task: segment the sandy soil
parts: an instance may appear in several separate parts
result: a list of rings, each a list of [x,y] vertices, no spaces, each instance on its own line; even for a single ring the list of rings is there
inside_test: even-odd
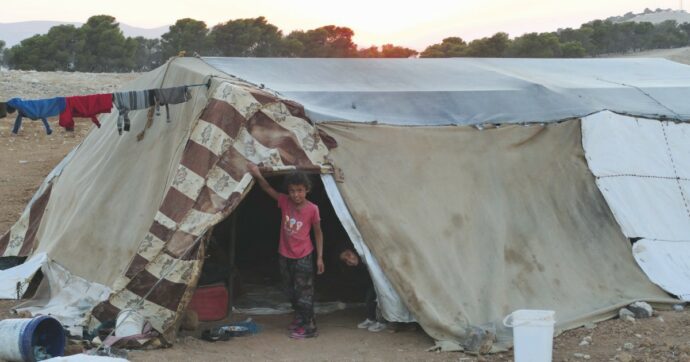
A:
[[[609,57],[631,57],[654,58],[662,58],[674,61],[676,62],[690,65],[690,47],[681,47],[683,48],[665,49],[658,49],[625,54],[612,55]]]
[[[316,339],[299,341],[289,339],[284,329],[289,321],[287,316],[258,317],[254,319],[264,328],[261,333],[253,336],[238,338],[225,342],[208,343],[189,336],[180,337],[172,348],[150,351],[131,351],[128,357],[134,361],[185,361],[208,360],[228,361],[267,360],[327,360],[474,361],[512,361],[512,353],[507,353],[478,357],[457,353],[441,353],[425,352],[434,342],[421,330],[410,325],[394,333],[387,331],[372,333],[355,328],[365,311],[359,309],[351,309],[319,317],[320,336]],[[581,360],[604,361],[690,361],[690,312],[661,311],[655,317],[631,322],[616,319],[600,323],[593,329],[581,328],[566,332],[554,340],[554,361],[577,361]],[[50,171],[92,128],[90,121],[82,120],[77,123],[76,132],[68,134],[56,126],[54,135],[46,136],[40,122],[27,121],[18,136],[10,136],[11,118],[0,119],[0,175],[0,233],[4,233],[16,220],[40,183]],[[3,72],[0,84],[0,99],[15,97],[46,97],[61,94],[79,94],[111,91],[116,85],[136,77],[136,75]],[[0,319],[10,317],[9,309],[15,305],[16,301],[0,301]],[[588,335],[593,341],[587,345],[580,344]],[[232,316],[238,321],[246,316]]]

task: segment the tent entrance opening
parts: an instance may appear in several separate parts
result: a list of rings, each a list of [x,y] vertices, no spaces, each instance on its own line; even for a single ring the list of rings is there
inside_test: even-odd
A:
[[[278,259],[278,246],[281,216],[276,202],[257,186],[253,188],[234,212],[229,217],[214,228],[203,272],[199,285],[225,281],[229,287],[230,302],[235,312],[246,314],[282,314],[291,312],[291,305],[283,292]],[[353,270],[338,259],[340,251],[349,246],[349,240],[345,231],[339,221],[327,196],[321,181],[317,176],[312,175],[312,188],[307,198],[319,207],[324,238],[324,256],[325,272],[321,275],[317,275],[315,281],[315,313],[320,314],[363,304],[368,281],[368,275]],[[267,177],[269,183],[277,190],[283,193],[283,176]]]

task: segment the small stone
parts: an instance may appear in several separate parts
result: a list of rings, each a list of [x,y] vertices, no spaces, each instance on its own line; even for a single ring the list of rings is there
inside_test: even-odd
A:
[[[684,305],[682,304],[677,304],[673,305],[673,310],[677,312],[683,311],[684,309]]]
[[[627,342],[628,343],[624,343],[623,348],[623,349],[628,350],[632,350],[634,347],[633,343]]]
[[[632,362],[633,360],[633,356],[630,354],[626,352],[623,352],[618,354],[614,357],[617,361],[624,362]]]
[[[583,341],[586,341],[590,343],[592,342],[592,337],[590,336],[585,336],[583,339]]]
[[[595,323],[589,322],[584,325],[585,328],[590,330],[596,328],[597,325]]]
[[[588,360],[592,359],[590,358],[592,357],[588,354],[584,354],[583,357],[583,359]]]
[[[579,344],[579,346],[586,346],[590,344],[588,341],[584,340],[582,340]]]
[[[652,347],[654,344],[651,338],[650,337],[646,337],[642,339],[642,340],[639,344],[640,346],[645,347]]]
[[[642,335],[640,334],[635,334],[635,337],[640,338],[642,338]]]
[[[19,160],[19,164],[25,164],[29,162],[26,160]]]
[[[620,319],[624,320],[628,319],[625,317],[632,317],[634,320],[635,315],[633,312],[626,308],[621,308],[618,314]]]
[[[664,323],[665,321],[663,317],[661,316],[660,316],[657,318],[659,322]]]
[[[687,354],[690,354],[690,343],[685,343],[678,346],[678,348],[679,352]]]
[[[581,353],[575,353],[572,355],[576,358],[580,359],[584,358],[585,354]]]
[[[639,319],[642,318],[648,318],[653,315],[653,311],[652,306],[645,302],[639,301],[628,305],[627,309],[634,313],[634,317]]]

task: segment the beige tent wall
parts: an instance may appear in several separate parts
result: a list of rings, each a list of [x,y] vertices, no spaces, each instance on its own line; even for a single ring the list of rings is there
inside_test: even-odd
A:
[[[520,308],[556,310],[557,327],[566,328],[604,317],[619,305],[636,300],[673,301],[664,292],[650,282],[633,261],[630,242],[624,237],[596,186],[583,156],[579,119],[546,126],[509,126],[481,131],[470,127],[410,127],[339,123],[321,124],[321,128],[338,141],[338,147],[329,153],[335,165],[344,171],[345,181],[338,186],[364,239],[399,294],[425,330],[436,339],[462,342],[470,325],[492,325],[497,328],[502,342],[510,336],[499,328],[500,322],[510,312]]]
[[[166,123],[164,106],[140,142],[136,137],[145,127],[148,110],[130,111],[131,131],[118,136],[116,126],[117,110],[101,118],[102,127],[91,131],[55,183],[36,238],[39,242],[36,251],[43,252],[75,275],[112,287],[113,282],[123,273],[151,224],[178,163],[191,129],[207,102],[206,86],[192,88],[193,99],[184,104],[170,105],[171,123]],[[166,67],[159,68],[124,86],[121,90],[140,90],[205,82],[211,74],[221,74],[196,59],[176,58]]]

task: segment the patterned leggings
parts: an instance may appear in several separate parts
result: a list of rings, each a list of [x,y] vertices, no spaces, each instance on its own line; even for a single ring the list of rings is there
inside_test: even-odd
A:
[[[296,317],[306,326],[311,327],[315,327],[314,312],[314,304],[313,300],[314,294],[314,277],[313,252],[308,255],[299,259],[295,259],[287,258],[281,255],[279,257],[280,270],[284,289],[290,301],[295,312]]]

